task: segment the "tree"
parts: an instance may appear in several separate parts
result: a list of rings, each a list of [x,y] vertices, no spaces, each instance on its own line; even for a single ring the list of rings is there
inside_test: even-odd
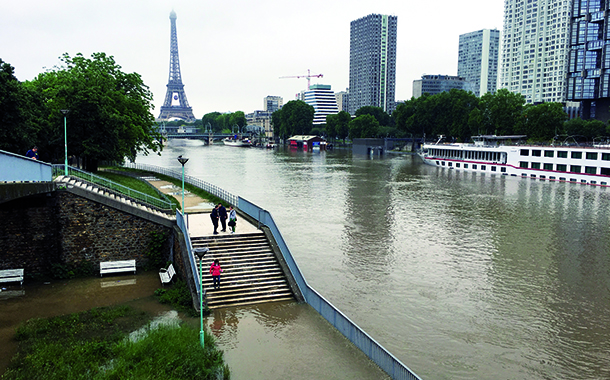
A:
[[[289,137],[295,135],[305,135],[309,134],[313,126],[314,108],[310,105],[300,100],[293,100],[284,105],[281,110],[281,120],[280,135],[283,138]]]
[[[333,140],[336,138],[337,134],[338,118],[339,120],[338,114],[332,114],[326,116],[326,129],[325,131],[328,138],[328,139]]]
[[[349,124],[352,119],[351,115],[345,111],[340,111],[337,115],[336,137],[343,140],[344,144],[346,138],[349,134]]]
[[[380,128],[379,123],[374,116],[368,114],[364,114],[353,119],[349,124],[349,136],[351,139],[360,138],[368,138],[377,137],[379,133]]]
[[[37,140],[38,128],[37,123],[38,115],[41,108],[41,104],[38,95],[30,91],[14,76],[14,68],[9,64],[0,59],[0,149],[19,154],[23,154],[34,145],[42,145]],[[41,157],[43,160],[46,152],[41,149]]]
[[[204,128],[205,128],[208,123],[212,129],[213,132],[220,132],[222,131],[222,127],[218,124],[218,116],[222,115],[221,114],[220,112],[212,112],[205,114],[202,118],[202,124]]]
[[[229,122],[230,126],[236,125],[237,126],[241,128],[247,125],[247,120],[243,111],[237,111],[229,115]]]
[[[487,93],[481,97],[480,103],[479,107],[483,116],[484,134],[508,135],[524,132],[523,127],[523,110],[525,102],[525,98],[522,94],[513,93],[506,89],[500,89],[495,94]]]
[[[356,117],[367,114],[373,116],[378,122],[380,126],[393,126],[393,121],[391,117],[380,107],[370,106],[365,106],[358,109],[355,113]]]
[[[62,109],[70,110],[67,119],[68,155],[74,155],[85,158],[86,170],[96,171],[99,160],[117,161],[121,162],[126,158],[133,161],[139,151],[148,154],[150,149],[154,152],[161,150],[160,136],[155,127],[155,119],[151,113],[152,105],[152,94],[137,73],[124,73],[111,55],[107,57],[105,53],[94,53],[90,60],[79,53],[74,58],[65,53],[62,58],[65,65],[40,74],[34,80],[25,83],[27,87],[41,94],[45,106],[45,117],[48,123],[55,151],[62,152],[63,141],[56,136],[63,136],[63,118]],[[56,159],[63,157],[63,154],[56,154]]]
[[[544,103],[536,105],[528,105],[525,109],[524,113],[526,119],[524,132],[527,134],[528,138],[539,142],[552,139],[555,136],[561,133],[564,123],[567,118],[567,115],[563,109],[563,106],[559,103]]]
[[[271,119],[271,123],[273,127],[273,129],[274,139],[279,138],[280,138],[281,134],[281,109],[278,109],[272,113]]]

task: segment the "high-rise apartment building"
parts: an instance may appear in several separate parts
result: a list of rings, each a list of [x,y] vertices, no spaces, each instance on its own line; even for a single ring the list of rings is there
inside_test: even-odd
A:
[[[350,23],[350,55],[348,112],[353,115],[360,108],[364,106],[374,106],[383,108],[386,112],[391,113],[395,107],[396,55],[397,27],[397,16],[371,14]]]
[[[474,92],[472,84],[464,78],[459,76],[439,75],[423,75],[420,80],[413,80],[413,97],[418,98],[424,94],[435,95],[455,89]]]
[[[524,95],[527,103],[550,102],[564,102],[566,98],[566,84],[568,44],[570,25],[571,0],[505,0],[500,87]]]
[[[313,107],[315,111],[314,115],[313,124],[315,125],[326,124],[326,115],[336,114],[340,111],[338,111],[337,103],[334,92],[331,89],[330,85],[315,84],[310,86],[310,89],[304,92],[303,98],[305,102]]]
[[[264,111],[273,112],[279,109],[283,106],[283,98],[279,96],[266,96],[264,99]]]
[[[349,95],[347,91],[341,91],[336,93],[335,92],[335,96],[339,112],[344,111],[348,112],[348,99]]]
[[[484,29],[477,31],[460,35],[459,40],[458,69],[458,76],[463,78],[472,85],[473,91],[476,96],[481,96],[488,92],[495,93],[497,86],[499,46],[500,40],[500,34],[499,30]]]
[[[571,28],[571,35],[569,41],[570,48],[569,53],[567,87],[567,100],[581,102],[581,117],[585,119],[597,119],[605,121],[610,120],[610,33],[605,30],[609,27],[608,16],[610,5],[608,1],[592,0],[573,0]]]

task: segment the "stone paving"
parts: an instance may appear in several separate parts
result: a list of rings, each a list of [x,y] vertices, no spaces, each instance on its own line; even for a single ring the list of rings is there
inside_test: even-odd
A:
[[[210,216],[211,211],[215,205],[195,194],[185,191],[185,196],[184,200],[189,232],[192,237],[205,236],[209,236],[213,235],[213,227]],[[182,201],[182,191],[181,187],[176,186],[169,182],[157,179],[156,177],[142,177],[160,191],[165,194],[173,196],[181,203]],[[236,234],[252,233],[259,232],[258,228],[238,216],[236,230]],[[222,235],[230,234],[230,230],[227,225],[227,232],[221,232],[221,227],[219,222],[218,232]],[[224,204],[227,209],[229,204]]]

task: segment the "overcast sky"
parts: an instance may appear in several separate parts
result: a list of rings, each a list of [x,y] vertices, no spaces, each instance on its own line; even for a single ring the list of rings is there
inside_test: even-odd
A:
[[[285,104],[306,87],[307,79],[278,79],[282,76],[306,75],[308,69],[314,74],[323,74],[323,78],[312,78],[311,83],[329,84],[335,92],[345,90],[348,85],[349,65],[349,34],[351,21],[373,13],[394,15],[398,17],[396,92],[396,100],[410,99],[412,95],[412,82],[425,74],[457,75],[458,35],[486,28],[502,30],[504,0],[366,0],[310,0],[305,2],[285,0],[235,0],[213,1],[189,0],[54,0],[3,0],[0,6],[0,58],[12,65],[19,81],[31,80],[39,73],[60,64],[59,57],[66,52],[72,56],[81,52],[88,58],[94,51],[112,55],[125,72],[138,72],[154,95],[155,118],[164,100],[169,73],[170,31],[169,15],[173,8],[176,13],[181,72],[187,98],[196,118],[213,111],[225,112],[242,110],[247,113],[263,108],[263,98],[268,95],[282,96]]]

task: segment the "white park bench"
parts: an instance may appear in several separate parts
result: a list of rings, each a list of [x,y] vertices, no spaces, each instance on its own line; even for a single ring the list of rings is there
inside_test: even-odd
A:
[[[0,283],[11,282],[20,282],[21,286],[23,284],[24,274],[24,269],[7,269],[5,270],[0,270]]]
[[[172,264],[171,263],[167,269],[163,268],[160,269],[159,274],[162,284],[170,283],[173,277],[176,273]]]
[[[132,260],[113,261],[105,262],[100,262],[100,277],[104,274],[113,273],[131,272],[136,273],[136,259]]]

